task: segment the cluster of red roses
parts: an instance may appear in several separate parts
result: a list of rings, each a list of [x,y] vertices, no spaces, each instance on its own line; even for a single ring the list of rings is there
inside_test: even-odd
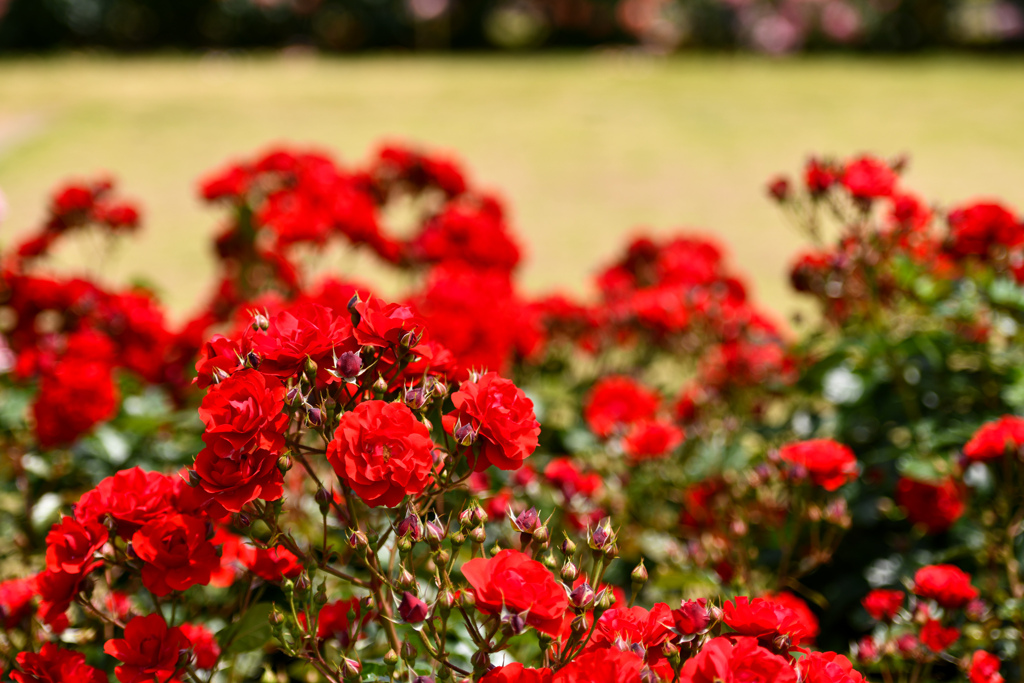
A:
[[[929,565],[918,570],[914,576],[909,603],[905,592],[897,589],[873,589],[862,601],[865,611],[880,624],[875,633],[862,639],[856,646],[856,656],[863,665],[882,669],[889,663],[912,661],[918,674],[927,670],[928,664],[941,658],[952,645],[961,639],[962,631],[957,622],[984,622],[991,608],[979,599],[979,591],[971,583],[971,577],[957,567],[950,565]],[[1000,664],[998,657],[979,648],[963,664],[971,683],[1002,683],[1004,679],[999,672]]]
[[[821,241],[824,219],[829,216],[837,218],[845,230],[836,248],[826,248],[801,255],[791,270],[792,286],[821,300],[829,317],[839,321],[851,316],[871,316],[871,306],[890,306],[895,298],[916,298],[920,293],[901,279],[898,268],[903,261],[913,263],[932,279],[949,282],[982,265],[1024,282],[1024,223],[1011,210],[996,201],[982,200],[945,211],[946,231],[936,230],[936,215],[944,214],[901,186],[900,175],[906,163],[902,158],[890,164],[868,154],[842,162],[811,158],[806,165],[800,193],[789,180],[780,177],[769,184],[769,193],[782,204],[816,241]],[[873,223],[875,212],[881,212],[877,225]]]

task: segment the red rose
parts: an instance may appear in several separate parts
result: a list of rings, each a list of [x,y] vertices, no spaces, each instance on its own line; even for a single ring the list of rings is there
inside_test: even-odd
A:
[[[212,573],[220,568],[220,560],[213,545],[207,539],[206,521],[178,514],[172,514],[148,523],[132,536],[132,547],[136,555],[145,563],[142,568],[143,585],[157,596],[163,596],[173,591],[183,591],[194,585],[208,585]]]
[[[52,571],[60,571],[72,574],[85,573],[98,564],[94,555],[106,542],[109,534],[107,528],[97,522],[88,521],[83,525],[71,517],[66,517],[60,523],[54,524],[46,538],[46,556],[47,568]]]
[[[949,609],[960,609],[972,600],[978,597],[979,591],[970,584],[971,576],[956,567],[951,565],[931,565],[920,568],[915,575],[914,580],[913,592],[922,598],[935,600],[940,606]]]
[[[202,669],[212,669],[220,658],[221,650],[213,633],[204,625],[184,623],[179,627],[182,633],[190,642],[195,659],[195,667]]]
[[[513,663],[493,669],[480,679],[480,683],[552,683],[552,671],[546,668],[538,669],[525,668],[521,663]]]
[[[948,530],[962,515],[966,507],[963,498],[962,488],[957,482],[950,478],[937,485],[902,477],[897,484],[895,498],[897,504],[905,511],[909,522],[921,525],[931,534],[941,533]]]
[[[744,595],[723,603],[723,621],[740,635],[760,638],[773,637],[780,634],[789,636],[795,645],[810,636],[807,626],[793,610],[769,599],[761,598],[750,599]]]
[[[773,603],[777,606],[790,611],[793,615],[798,625],[790,634],[795,645],[809,645],[813,643],[820,630],[817,618],[804,600],[790,592],[782,592],[775,594],[764,594],[763,598]]]
[[[301,572],[302,566],[295,555],[286,548],[279,546],[271,548],[257,548],[247,544],[239,546],[238,551],[239,558],[243,565],[253,573],[269,582],[278,582],[285,578],[294,578]]]
[[[565,590],[544,565],[513,549],[505,549],[489,559],[477,558],[463,564],[462,572],[472,587],[477,609],[486,614],[501,614],[505,612],[525,615],[525,622],[545,634],[557,636],[569,604]]]
[[[211,386],[198,411],[199,415],[205,426],[203,441],[216,457],[235,459],[241,454],[250,453],[256,450],[266,450],[279,454],[284,446],[284,431],[289,417],[283,412],[286,388],[279,380],[252,369],[243,369],[219,383]]]
[[[109,514],[117,524],[116,531],[121,536],[127,538],[149,521],[160,518],[175,511],[175,502],[178,492],[175,480],[161,473],[146,472],[138,467],[124,470],[104,479],[93,489],[83,494],[75,508],[75,519],[84,524],[101,522]]]
[[[948,217],[950,232],[950,249],[956,256],[986,256],[993,246],[1014,247],[1024,242],[1024,227],[1013,213],[996,202],[979,202],[950,211]]]
[[[567,501],[578,495],[588,499],[600,494],[603,487],[603,479],[599,474],[592,472],[587,474],[583,474],[574,460],[567,457],[561,457],[550,460],[543,472],[544,477],[554,486],[558,488]],[[532,473],[528,465],[524,465],[521,469],[516,472],[517,484],[526,486],[529,482],[520,483],[518,479],[521,474],[528,472]]]
[[[324,639],[331,638],[337,639],[343,648],[347,648],[358,636],[358,634],[373,615],[372,613],[363,614],[359,598],[351,598],[326,604],[320,611],[318,619],[318,638]],[[358,628],[354,634],[352,628],[354,624],[350,623],[349,616],[350,611]]]
[[[959,629],[952,627],[943,627],[939,621],[929,619],[921,629],[920,639],[923,644],[936,653],[944,651],[956,641],[960,635]]]
[[[180,672],[179,661],[181,652],[190,649],[190,642],[179,628],[169,628],[161,614],[154,614],[146,616],[133,618],[126,626],[123,639],[113,639],[106,642],[103,651],[124,663],[114,669],[116,676],[121,683],[166,683]]]
[[[675,630],[684,635],[694,635],[706,629],[710,622],[710,615],[708,611],[706,599],[701,598],[696,600],[687,600],[682,602],[680,608],[672,611]]]
[[[68,624],[66,613],[71,603],[81,590],[86,574],[73,574],[57,571],[45,570],[34,577],[40,601],[38,611],[39,618],[56,632],[62,631]]]
[[[405,404],[374,400],[364,402],[342,415],[339,425],[327,450],[327,457],[340,479],[346,482],[364,502],[373,507],[394,507],[407,495],[423,492],[431,478],[433,465],[432,443],[427,429]]]
[[[985,461],[998,459],[1004,456],[1008,450],[1016,450],[1024,446],[1024,418],[1013,416],[1005,416],[997,420],[986,423],[977,430],[968,443],[964,446],[963,453],[970,461]]]
[[[39,653],[22,652],[17,655],[17,662],[22,671],[13,671],[9,674],[16,683],[108,683],[107,675],[101,671],[86,664],[85,655],[78,652],[60,649],[55,643],[47,642],[42,645]]]
[[[111,418],[116,414],[118,395],[111,376],[112,368],[105,362],[67,357],[41,376],[38,393],[32,407],[40,446],[47,448],[69,444],[88,432],[97,424]]]
[[[817,159],[812,158],[807,161],[804,173],[804,181],[808,191],[813,195],[819,195],[825,192],[836,182],[838,174],[832,166]]]
[[[796,673],[786,659],[760,646],[756,639],[747,637],[736,638],[735,645],[732,640],[726,637],[717,637],[707,642],[696,656],[687,660],[683,666],[680,679],[681,683],[796,683],[798,679]]]
[[[970,683],[1003,683],[1004,679],[999,672],[1001,661],[997,656],[982,650],[978,650],[973,653],[970,664],[969,673],[969,679]]]
[[[856,478],[858,470],[857,461],[852,451],[844,445],[828,439],[815,439],[786,445],[779,450],[779,455],[782,460],[795,466],[796,471],[805,470],[814,484],[822,487],[827,491],[833,491]]]
[[[592,651],[578,656],[552,676],[551,683],[640,683],[644,680],[641,675],[643,660],[637,654],[612,647]]]
[[[540,426],[536,419],[532,402],[512,381],[499,377],[495,372],[489,372],[472,381],[463,382],[458,391],[452,394],[452,400],[455,410],[444,417],[444,428],[459,440],[463,429],[475,432],[478,456],[471,464],[476,471],[482,471],[492,465],[503,470],[516,470],[537,447]]]
[[[665,457],[673,451],[683,442],[684,434],[682,430],[666,420],[643,420],[634,424],[622,442],[623,452],[634,462]]]
[[[244,505],[256,499],[271,501],[280,499],[283,493],[281,473],[277,465],[279,454],[261,448],[247,454],[240,454],[235,458],[219,458],[208,448],[204,448],[196,457],[193,469],[199,476],[200,486],[221,509],[231,512],[240,512]],[[218,515],[216,509],[210,509],[210,515],[223,517],[223,512]]]
[[[670,679],[672,675],[672,667],[662,653],[661,646],[674,635],[670,629],[674,626],[673,614],[666,603],[656,603],[650,611],[638,606],[630,608],[616,607],[607,610],[600,616],[589,641],[584,648],[584,653],[596,649],[617,647],[623,649],[641,646],[647,664],[659,677]]]
[[[871,156],[863,156],[848,163],[843,171],[841,182],[856,199],[871,199],[889,196],[894,192],[898,178],[897,174],[884,162]]]
[[[862,674],[853,669],[852,663],[844,656],[831,652],[813,652],[800,659],[798,665],[802,683],[864,683],[865,679]]]
[[[13,579],[0,582],[0,628],[7,630],[17,627],[23,620],[31,615],[33,607],[33,601],[36,595],[36,580],[32,577],[18,579]]]
[[[418,343],[423,331],[423,324],[410,306],[394,303],[387,303],[373,296],[366,301],[355,305],[360,319],[354,329],[355,337],[360,345],[394,349],[404,344],[406,348],[410,348]]]
[[[347,351],[358,351],[358,346],[353,336],[351,325],[347,317],[341,317],[319,304],[304,303],[270,317],[268,331],[254,335],[252,341],[254,349],[261,357],[260,372],[282,378],[289,378],[303,371],[309,359],[317,365],[317,380],[324,382],[330,382],[337,378],[329,373],[334,367],[334,360]]]
[[[205,389],[211,385],[226,379],[242,368],[245,355],[239,341],[217,334],[204,343],[198,354],[195,366],[197,373],[194,383],[201,389]]]
[[[601,438],[607,438],[615,432],[640,420],[652,418],[657,410],[660,403],[659,396],[627,376],[609,376],[598,381],[588,395],[584,407],[584,417],[593,432]]]
[[[429,607],[425,602],[406,590],[404,594],[398,609],[403,621],[410,624],[420,623],[426,619],[429,613]]]
[[[862,600],[862,605],[873,619],[886,622],[891,621],[903,606],[905,595],[903,591],[897,590],[876,589],[869,592]]]

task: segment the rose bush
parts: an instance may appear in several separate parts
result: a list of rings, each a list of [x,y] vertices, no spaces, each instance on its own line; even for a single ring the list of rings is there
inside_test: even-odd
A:
[[[1012,209],[986,199],[943,212],[906,189],[901,165],[864,155],[847,161],[812,159],[799,182],[776,178],[768,192],[817,244],[792,267],[792,284],[819,304],[820,316],[798,335],[757,306],[715,242],[699,237],[638,238],[598,273],[591,298],[526,295],[515,278],[522,252],[498,199],[480,191],[450,158],[389,146],[363,167],[345,168],[323,153],[277,149],[204,177],[200,195],[229,213],[215,243],[219,272],[208,303],[177,327],[168,322],[152,293],[49,272],[47,257],[57,243],[91,232],[115,241],[138,228],[141,214],[106,182],[72,184],[57,193],[42,228],[0,253],[0,438],[5,476],[0,482],[0,665],[11,680],[22,681],[432,681],[828,681],[1019,680],[1024,670],[1024,537],[1023,375],[1024,229]],[[387,302],[366,285],[308,265],[335,244],[366,251],[409,276],[410,290]],[[386,219],[398,203],[415,216],[412,232],[393,230]]]

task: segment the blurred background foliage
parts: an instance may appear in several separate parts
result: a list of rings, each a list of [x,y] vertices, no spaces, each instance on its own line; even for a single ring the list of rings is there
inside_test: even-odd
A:
[[[1024,46],[1024,0],[0,0],[0,50],[17,51],[92,46],[129,51],[167,48],[208,49],[301,46],[344,52],[378,48],[456,50],[561,48],[609,45],[639,45],[657,53],[689,48],[720,50],[745,49],[774,54],[802,51],[838,50],[901,52],[933,48],[1010,49]]]

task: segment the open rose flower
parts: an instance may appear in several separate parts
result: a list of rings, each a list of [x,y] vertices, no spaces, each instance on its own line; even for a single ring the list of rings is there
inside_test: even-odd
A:
[[[554,636],[559,633],[568,605],[566,591],[545,566],[513,548],[500,551],[490,559],[478,558],[466,562],[462,568],[462,572],[472,587],[477,609],[486,614],[510,614],[521,615],[527,624],[546,634]]]
[[[871,591],[863,598],[862,605],[872,618],[881,621],[891,621],[902,607],[905,599],[905,592],[898,590],[876,589]]]
[[[601,438],[605,438],[641,420],[652,418],[657,410],[660,403],[658,395],[630,378],[616,375],[603,378],[596,383],[587,397],[584,408],[584,417],[593,432]]]
[[[183,591],[195,585],[205,585],[210,582],[211,574],[220,568],[220,560],[214,547],[207,539],[206,521],[176,513],[148,523],[132,536],[132,547],[135,553],[144,563],[142,570],[143,585],[157,596],[163,596],[173,591]]]
[[[195,666],[200,669],[210,669],[215,666],[221,655],[221,650],[213,633],[205,625],[184,623],[179,627],[183,634],[190,641],[195,660]]]
[[[973,653],[971,659],[968,673],[970,683],[1003,683],[1004,677],[999,673],[1001,662],[997,656],[983,650],[978,650]]]
[[[514,663],[494,668],[480,679],[480,683],[552,683],[552,671],[547,668],[536,669],[526,668],[521,663]]]
[[[425,489],[432,476],[433,459],[432,454],[433,445],[427,429],[405,404],[380,401],[365,401],[343,415],[332,440],[327,449],[327,457],[339,477],[348,484],[359,497],[372,507],[394,507],[407,495],[420,493]]]
[[[106,642],[103,651],[124,663],[114,669],[120,683],[166,683],[182,670],[179,666],[181,652],[190,649],[191,643],[178,627],[169,627],[160,613],[133,618],[126,626],[123,639],[113,639]]]
[[[865,679],[862,674],[856,671],[847,657],[831,652],[813,652],[800,659],[798,666],[802,683],[863,683]]]
[[[723,604],[723,622],[740,635],[768,639],[781,635],[789,636],[795,645],[813,637],[810,625],[790,608],[769,598],[756,598],[752,600],[743,595]],[[818,626],[815,619],[814,627]]]
[[[84,573],[97,564],[95,557],[98,550],[107,542],[108,530],[98,522],[88,521],[83,525],[71,517],[66,517],[59,523],[54,525],[46,537],[46,554],[47,568],[53,571],[60,571],[72,574]]]
[[[916,572],[914,579],[913,593],[923,598],[934,600],[941,606],[948,609],[960,609],[978,596],[978,589],[971,585],[971,577],[957,567],[950,565],[931,565],[923,567]]]
[[[288,417],[283,411],[286,388],[279,380],[252,369],[243,369],[218,384],[212,386],[204,398],[198,412],[205,426],[203,441],[216,457],[234,459],[239,455],[257,450],[266,450],[279,453],[284,445],[283,433]]]
[[[108,683],[108,676],[100,670],[86,664],[86,657],[82,653],[62,649],[52,642],[46,642],[42,646],[39,653],[25,652],[18,653],[16,660],[22,671],[12,671],[10,675],[16,683]]]
[[[633,425],[622,442],[622,450],[630,460],[635,462],[666,457],[670,454],[683,442],[684,436],[683,430],[666,420],[643,420]]]
[[[797,683],[797,673],[785,658],[771,652],[760,645],[756,639],[748,637],[741,637],[734,640],[724,637],[717,637],[706,643],[695,657],[688,659],[683,666],[680,679],[682,683],[719,683],[723,682],[766,683]]]
[[[948,530],[963,514],[966,508],[962,484],[950,478],[935,484],[902,477],[897,483],[895,501],[906,513],[908,521],[916,525],[921,525],[929,534],[937,534]]]
[[[444,417],[444,429],[461,440],[463,429],[475,434],[475,444],[479,454],[473,464],[476,471],[482,471],[492,465],[503,470],[516,470],[537,447],[540,426],[536,419],[532,401],[511,381],[489,372],[472,381],[463,382],[459,390],[451,396],[455,410]]]
[[[964,456],[971,461],[987,461],[1000,459],[1010,450],[1016,450],[1024,446],[1024,419],[1016,416],[1005,416],[999,419],[985,424],[977,430],[963,450]]]
[[[816,439],[789,444],[779,449],[779,457],[794,467],[794,471],[805,471],[813,483],[831,492],[856,478],[858,471],[857,461],[852,451],[844,445],[828,439]]]

